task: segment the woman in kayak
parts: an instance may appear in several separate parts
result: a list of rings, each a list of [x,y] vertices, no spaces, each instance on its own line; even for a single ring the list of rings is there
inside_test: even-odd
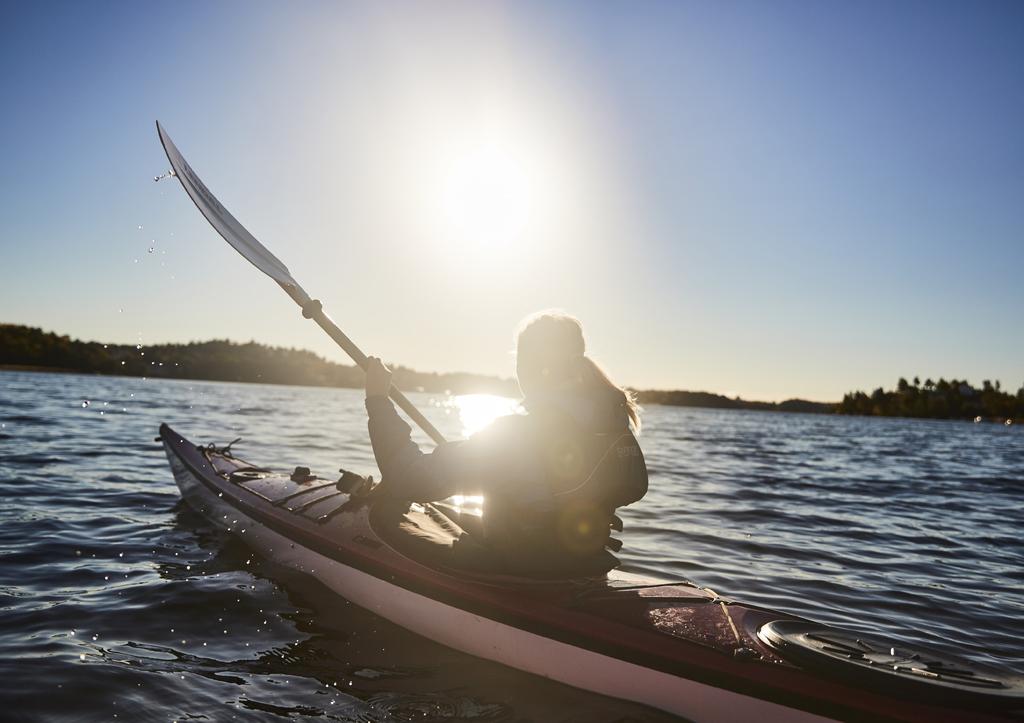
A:
[[[411,428],[398,415],[388,396],[392,373],[376,358],[370,358],[366,371],[366,402],[370,439],[382,478],[381,493],[393,498],[419,502],[441,500],[456,494],[485,496],[485,509],[481,527],[455,545],[457,557],[473,557],[471,550],[484,549],[490,565],[515,574],[568,575],[604,572],[618,563],[606,548],[621,544],[609,537],[610,528],[622,529],[614,510],[640,499],[647,491],[647,472],[643,456],[634,434],[640,427],[639,410],[631,393],[614,384],[597,364],[586,355],[582,326],[578,320],[562,313],[544,312],[525,319],[516,338],[516,374],[527,414],[501,417],[467,440],[447,443],[426,454],[410,439]]]

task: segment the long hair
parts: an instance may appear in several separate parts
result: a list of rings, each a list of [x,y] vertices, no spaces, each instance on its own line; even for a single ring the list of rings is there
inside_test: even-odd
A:
[[[521,321],[516,333],[517,365],[520,371],[529,370],[536,372],[537,378],[552,386],[576,378],[587,390],[612,390],[622,395],[631,427],[638,434],[641,428],[640,409],[632,392],[614,383],[598,363],[586,355],[586,348],[582,324],[577,318],[559,310],[546,310],[528,316]]]

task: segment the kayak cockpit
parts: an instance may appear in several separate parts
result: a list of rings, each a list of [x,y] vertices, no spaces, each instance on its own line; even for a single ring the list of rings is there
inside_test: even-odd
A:
[[[558,580],[603,576],[610,570],[605,557],[582,561],[570,571],[562,570],[532,572],[510,567],[502,556],[481,542],[478,518],[472,515],[456,515],[447,505],[411,503],[399,500],[382,499],[374,502],[370,514],[370,525],[378,536],[402,554],[421,564],[454,572],[521,578],[527,580]]]
[[[584,561],[572,570],[531,574],[527,571],[510,569],[503,559],[481,542],[479,517],[459,513],[456,508],[441,504],[420,504],[364,492],[373,480],[346,472],[336,481],[316,477],[305,467],[298,467],[290,474],[276,473],[235,457],[229,450],[208,445],[194,447],[219,478],[268,504],[295,524],[314,530],[321,539],[335,537],[335,519],[346,512],[365,515],[374,545],[386,544],[403,557],[419,565],[456,575],[483,578],[520,579],[524,582],[603,577],[609,569],[602,556],[595,565]]]

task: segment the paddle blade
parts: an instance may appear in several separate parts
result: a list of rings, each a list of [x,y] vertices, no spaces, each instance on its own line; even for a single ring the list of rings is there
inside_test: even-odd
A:
[[[219,202],[189,165],[159,122],[157,122],[159,137],[176,176],[189,196],[203,215],[224,239],[252,264],[276,281],[300,304],[309,298],[293,278],[286,266],[265,247]]]

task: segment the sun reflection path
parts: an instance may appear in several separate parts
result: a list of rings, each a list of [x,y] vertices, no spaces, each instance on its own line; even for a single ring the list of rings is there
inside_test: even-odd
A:
[[[454,396],[446,403],[458,413],[461,427],[461,436],[468,437],[484,428],[498,417],[523,412],[520,401],[511,398],[488,394],[468,394]],[[482,514],[484,500],[482,496],[455,495],[447,500],[458,512],[478,515]]]
[[[494,420],[499,417],[521,412],[521,406],[519,401],[511,398],[488,394],[468,394],[451,397],[450,404],[458,413],[461,425],[461,433],[463,437],[468,437],[484,428]]]

